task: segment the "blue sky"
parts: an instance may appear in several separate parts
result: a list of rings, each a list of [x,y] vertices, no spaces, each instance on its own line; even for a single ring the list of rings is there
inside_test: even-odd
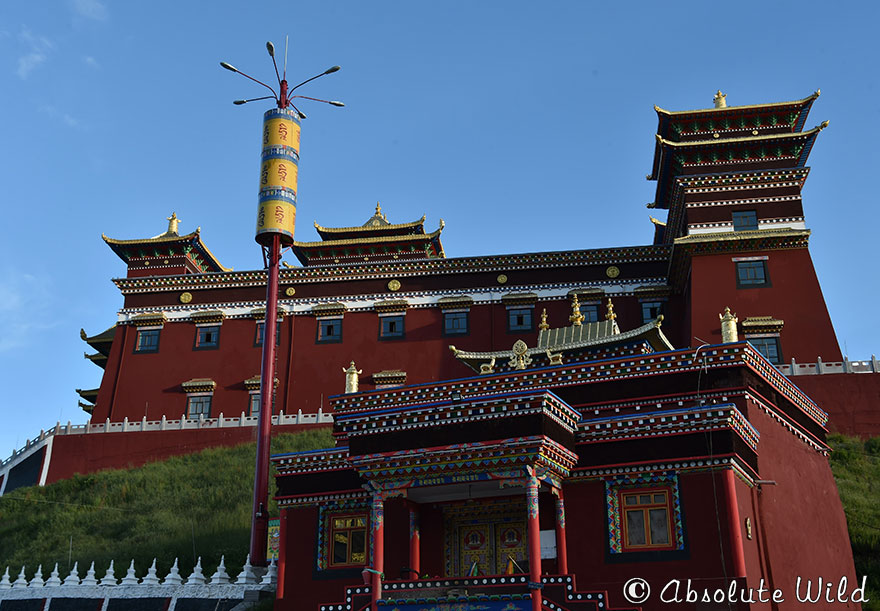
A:
[[[601,2],[282,2],[268,3],[71,0],[45,3],[6,2],[0,5],[0,181],[4,229],[0,251],[0,458],[57,421],[85,422],[73,389],[97,387],[102,371],[82,358],[81,326],[92,335],[112,325],[123,300],[110,280],[126,270],[101,239],[101,233],[118,238],[150,237],[164,231],[168,214],[177,212],[186,233],[200,225],[203,239],[224,264],[241,270],[260,267],[261,255],[253,240],[262,102],[236,108],[232,99],[262,95],[261,88],[219,67],[221,59],[266,81],[274,75],[263,43],[272,39],[282,55],[285,35],[290,35],[288,77],[295,83],[338,63],[343,70],[309,85],[304,94],[345,101],[345,109],[304,102],[297,239],[317,239],[312,224],[349,225],[365,222],[379,199],[392,222],[410,221],[427,213],[429,230],[445,219],[444,246],[450,256],[647,244],[653,234],[645,203],[653,200],[655,183],[648,182],[657,120],[653,104],[672,110],[709,107],[716,88],[727,92],[730,106],[800,99],[822,88],[806,127],[830,120],[812,152],[804,199],[814,261],[842,347],[856,360],[880,351],[875,233],[878,118],[876,3],[742,2],[619,3]]]

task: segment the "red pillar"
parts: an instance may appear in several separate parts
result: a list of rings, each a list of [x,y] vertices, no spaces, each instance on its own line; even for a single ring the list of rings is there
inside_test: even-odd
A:
[[[272,400],[274,395],[276,330],[279,272],[281,249],[280,234],[274,233],[268,253],[268,270],[266,314],[264,319],[260,393],[261,401],[258,422],[258,431],[255,470],[250,549],[250,557],[252,565],[260,567],[266,566],[266,555],[268,528],[269,459],[271,435]]]
[[[384,498],[378,493],[374,493],[372,501],[371,524],[373,558],[372,556],[371,591],[372,606],[373,611],[378,611],[377,601],[381,598],[382,578],[382,574],[384,570]]]
[[[409,567],[415,574],[415,578],[418,579],[421,572],[420,567],[420,535],[419,512],[417,503],[409,503],[409,522],[410,530],[409,553]],[[411,573],[408,577],[409,579],[414,575]]]
[[[563,494],[561,487],[556,493],[556,531],[557,571],[561,574],[568,574],[567,552],[567,548],[565,524],[565,512]]]
[[[529,585],[531,593],[532,611],[541,611],[542,604],[541,587],[540,527],[539,520],[539,504],[538,497],[539,483],[535,475],[529,475],[526,487],[527,507],[527,529],[529,564]]]
[[[746,570],[743,545],[742,526],[740,522],[740,516],[736,497],[735,484],[735,476],[732,469],[728,469],[724,471],[724,480],[730,525],[733,568],[735,577],[746,577]]]
[[[280,518],[279,537],[279,544],[277,566],[277,579],[276,598],[280,600],[284,597],[285,576],[287,543],[287,526],[288,510],[285,508],[281,510]]]

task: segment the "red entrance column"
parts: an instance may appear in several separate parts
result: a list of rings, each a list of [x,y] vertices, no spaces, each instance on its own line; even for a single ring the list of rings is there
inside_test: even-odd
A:
[[[414,503],[409,503],[409,532],[410,536],[409,547],[409,567],[414,573],[417,580],[421,574],[420,565],[420,535],[419,512],[418,506]]]
[[[541,611],[542,606],[541,585],[540,531],[539,516],[539,503],[538,499],[539,483],[535,475],[529,474],[526,487],[527,509],[527,529],[529,564],[529,586],[531,593],[532,611]]]
[[[372,499],[371,523],[372,541],[372,552],[373,550],[371,577],[371,595],[372,603],[371,607],[373,611],[378,611],[378,606],[377,601],[381,598],[382,580],[384,568],[384,501],[383,496],[379,493],[374,493]]]
[[[568,574],[566,533],[565,526],[565,512],[562,488],[553,491],[556,495],[556,532],[557,572],[560,574]]]

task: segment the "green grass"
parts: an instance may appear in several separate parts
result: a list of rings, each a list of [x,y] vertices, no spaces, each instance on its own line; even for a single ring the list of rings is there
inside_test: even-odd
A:
[[[863,606],[865,611],[880,611],[880,436],[864,441],[839,435],[830,435],[829,442],[834,449],[831,459],[831,465],[846,515],[855,563],[856,573],[860,580],[864,574],[868,577],[866,595],[871,601]]]
[[[253,486],[255,443],[233,447],[217,448],[152,463],[132,470],[111,470],[81,475],[43,487],[21,488],[0,498],[0,573],[8,565],[13,576],[26,564],[28,579],[41,563],[45,579],[57,561],[62,579],[77,560],[83,577],[91,562],[95,561],[98,578],[103,575],[111,559],[115,560],[116,577],[122,577],[134,558],[137,576],[143,576],[155,557],[160,578],[165,576],[175,558],[179,558],[181,575],[190,575],[196,557],[201,556],[203,570],[209,578],[222,556],[226,556],[227,571],[234,580],[248,553]],[[272,454],[334,446],[330,428],[323,428],[294,434],[279,434],[272,439]],[[274,501],[270,501],[270,516],[277,517],[278,511]],[[274,478],[270,477],[270,500],[274,493]]]

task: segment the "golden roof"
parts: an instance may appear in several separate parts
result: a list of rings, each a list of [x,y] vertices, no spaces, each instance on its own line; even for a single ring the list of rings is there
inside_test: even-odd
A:
[[[439,236],[444,226],[442,222],[440,227],[432,233],[366,237],[336,240],[329,240],[317,242],[302,242],[294,241],[293,246],[301,248],[313,248],[343,246],[374,243],[393,242],[401,242],[410,241],[416,239],[432,239]],[[386,225],[384,228],[390,227]]]
[[[390,230],[403,229],[417,227],[425,222],[426,217],[424,214],[419,220],[406,223],[394,224],[386,222],[380,225],[371,225],[369,220],[365,225],[361,226],[334,228],[321,226],[316,220],[314,223],[315,229],[322,233],[336,233],[359,232],[369,232],[377,230],[375,229]]]
[[[195,231],[182,236],[178,232],[178,228],[179,220],[173,212],[172,216],[167,218],[169,225],[168,229],[165,233],[149,238],[122,240],[111,238],[102,233],[102,238],[109,246],[131,246],[154,245],[194,242],[198,243],[199,247],[210,260],[222,271],[233,271],[232,268],[227,268],[221,264],[213,254],[202,241],[200,235],[200,227],[197,227]]]
[[[733,241],[772,237],[806,237],[812,234],[808,228],[802,230],[785,228],[781,229],[736,231],[692,234],[674,239],[674,244],[681,244],[722,241]]]
[[[734,138],[702,140],[678,142],[662,138],[659,133],[655,135],[658,143],[662,145],[667,145],[675,148],[679,148],[699,146],[709,144],[715,145],[742,142],[758,142],[772,140],[795,138],[805,136],[809,136],[818,133],[828,126],[829,122],[825,120],[822,124],[810,130],[801,132],[769,134],[756,136],[749,136]]]
[[[705,113],[738,111],[765,108],[776,108],[780,107],[805,104],[819,97],[821,92],[817,89],[814,93],[807,97],[800,100],[772,103],[751,105],[735,106],[727,106],[723,107],[678,111],[670,111],[663,109],[656,105],[654,107],[655,111],[659,114],[671,116],[677,116],[698,113]]]

